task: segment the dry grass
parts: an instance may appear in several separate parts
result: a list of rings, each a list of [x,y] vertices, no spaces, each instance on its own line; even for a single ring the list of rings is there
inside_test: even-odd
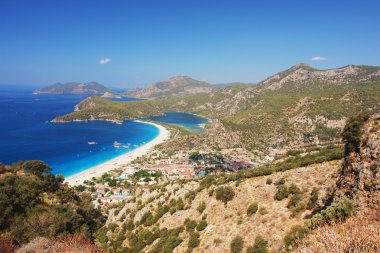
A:
[[[328,226],[327,225],[319,228],[307,237],[302,245],[294,252],[303,253],[330,252],[334,252],[341,253],[339,252],[356,253],[371,253],[380,252],[380,210],[372,211],[365,215],[358,217],[353,217],[342,223],[338,223]]]
[[[104,251],[99,248],[90,241],[79,235],[64,235],[66,236],[61,236],[52,240],[40,237],[35,239],[29,243],[21,247],[16,253],[54,253],[58,252],[63,253],[103,253]]]
[[[9,234],[1,233],[0,236],[0,252],[3,253],[13,253],[16,249],[17,248],[13,243],[11,236]]]

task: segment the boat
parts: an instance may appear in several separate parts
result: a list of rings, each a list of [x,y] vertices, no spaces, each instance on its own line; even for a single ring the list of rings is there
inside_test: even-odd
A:
[[[94,141],[89,141],[88,144],[91,145],[96,145],[98,143]]]
[[[122,144],[116,141],[114,141],[113,146],[116,148],[120,148]]]

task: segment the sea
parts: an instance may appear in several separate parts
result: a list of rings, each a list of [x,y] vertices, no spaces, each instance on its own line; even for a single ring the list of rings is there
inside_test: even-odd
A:
[[[73,111],[75,105],[87,97],[86,95],[55,95],[49,94],[33,95],[32,87],[0,85],[0,163],[11,164],[20,160],[42,160],[51,166],[53,174],[61,174],[67,177],[112,159],[120,155],[127,153],[152,140],[159,134],[159,129],[152,125],[136,122],[132,120],[125,121],[121,124],[117,124],[107,121],[96,121],[61,123],[50,123],[53,118]],[[155,121],[181,126],[191,131],[202,132],[204,124],[209,120],[192,114],[171,112],[167,112],[165,116],[150,118]],[[124,101],[135,100],[131,98],[123,98]]]

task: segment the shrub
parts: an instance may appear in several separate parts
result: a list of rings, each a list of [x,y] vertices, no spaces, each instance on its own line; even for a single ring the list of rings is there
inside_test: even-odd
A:
[[[256,236],[255,240],[254,245],[247,248],[247,253],[267,253],[268,251],[268,247],[267,249],[268,243],[265,239],[260,236]]]
[[[115,229],[119,226],[117,224],[113,223],[109,223],[108,225],[108,229],[113,232],[115,231]]]
[[[267,178],[266,183],[267,184],[269,185],[272,184],[273,180],[271,178]]]
[[[268,214],[268,212],[266,208],[265,207],[261,207],[259,210],[259,213],[262,215]]]
[[[352,152],[358,152],[360,147],[362,132],[361,130],[366,121],[369,119],[369,115],[365,113],[362,113],[358,115],[350,118],[349,118],[343,130],[342,134],[342,138],[345,143],[345,154],[347,155]]]
[[[292,208],[298,206],[296,205],[300,203],[302,199],[302,195],[300,194],[293,194],[290,199],[288,203],[287,208]]]
[[[232,188],[228,186],[224,187],[220,187],[216,189],[216,199],[221,201],[225,204],[233,199],[235,194]]]
[[[285,235],[284,240],[285,249],[288,251],[292,250],[296,246],[305,238],[309,231],[309,230],[307,227],[299,225],[296,225],[291,228],[289,232]]]
[[[201,220],[197,226],[198,227],[196,227],[198,231],[203,231],[207,226],[208,225],[206,220]]]
[[[325,209],[318,213],[313,216],[310,221],[311,222],[311,226],[314,227],[318,226],[324,223],[330,223],[334,221],[342,221],[350,217],[354,209],[354,205],[353,204],[350,200],[344,199],[333,203]]]
[[[256,213],[258,209],[258,203],[256,202],[252,203],[247,209],[247,215],[250,216]]]
[[[197,209],[197,210],[201,215],[203,212],[206,208],[206,203],[203,201],[201,201],[198,206]]]
[[[275,183],[277,185],[281,185],[285,184],[285,180],[286,179],[282,178]]]
[[[289,194],[297,194],[301,193],[301,190],[296,185],[292,183],[288,190],[289,190]]]
[[[278,189],[274,197],[274,199],[280,201],[288,197],[289,193],[288,187],[286,185],[282,184],[281,184],[276,188]]]
[[[319,195],[319,190],[317,188],[313,188],[312,193],[311,191],[311,195],[307,203],[307,209],[311,210],[312,209],[316,207],[318,203]]]
[[[230,247],[231,253],[238,253],[242,252],[243,246],[244,245],[244,241],[242,237],[240,236],[236,236],[231,242]]]
[[[191,233],[188,244],[189,249],[192,250],[192,249],[197,247],[200,243],[199,237],[200,237],[199,233],[195,232]]]
[[[185,222],[186,231],[190,231],[194,230],[197,226],[197,222],[194,220],[186,219]]]

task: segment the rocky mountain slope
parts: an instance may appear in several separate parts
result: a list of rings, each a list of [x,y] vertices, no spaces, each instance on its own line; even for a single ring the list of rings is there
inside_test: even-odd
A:
[[[340,166],[340,161],[331,161],[314,165],[307,165],[303,168],[289,168],[282,171],[283,162],[273,166],[273,173],[269,173],[268,167],[229,175],[210,176],[200,181],[175,182],[144,190],[142,194],[124,204],[110,210],[106,225],[98,231],[97,243],[110,252],[120,251],[133,252],[230,252],[231,243],[236,236],[242,236],[244,250],[253,245],[256,237],[261,236],[267,243],[270,250],[276,253],[283,248],[283,240],[293,225],[302,224],[304,218],[328,199],[335,184],[337,172]],[[313,156],[306,155],[307,158],[296,158],[305,161]],[[325,156],[317,154],[314,158],[320,159]],[[326,160],[335,159],[325,157]]]
[[[207,93],[201,93],[183,96],[173,96],[136,102],[121,102],[110,104],[106,107],[97,107],[97,103],[90,103],[94,106],[56,119],[66,121],[78,119],[105,118],[105,114],[109,118],[115,117],[122,119],[124,110],[129,111],[133,108],[142,112],[144,107],[154,108],[149,114],[162,113],[166,111],[181,111],[195,113],[213,119],[213,123],[207,128],[205,134],[200,137],[195,145],[207,145],[217,147],[232,147],[238,145],[248,148],[278,147],[298,145],[311,142],[330,141],[338,138],[347,118],[362,111],[375,112],[380,109],[380,67],[350,65],[342,68],[326,70],[316,70],[304,64],[299,64],[287,70],[274,75],[256,85],[234,85]],[[212,138],[219,133],[223,133],[223,138]],[[126,119],[137,115],[127,114]],[[223,139],[232,141],[219,141]]]
[[[156,98],[172,96],[182,96],[191,94],[202,93],[209,93],[213,90],[213,86],[205,82],[201,81],[195,80],[187,76],[177,76],[173,77],[166,81],[157,82],[150,85],[145,88],[133,90],[126,93],[126,96],[130,97],[141,98]]]
[[[111,91],[107,88],[99,83],[93,82],[83,83],[72,82],[68,83],[57,83],[46,87],[35,91],[34,94],[83,94],[102,95],[107,92],[111,93]]]
[[[335,194],[335,199],[347,198],[351,199],[356,205],[357,209],[363,211],[369,208],[378,209],[380,208],[380,132],[380,114],[375,114],[364,124],[360,145],[356,151],[350,152],[346,158],[339,178],[337,190]]]
[[[233,174],[209,175],[200,180],[174,182],[146,188],[129,201],[109,210],[108,223],[97,233],[97,244],[111,252],[301,252],[377,252],[378,247],[379,211],[379,162],[380,115],[376,114],[370,118],[350,119],[344,130],[345,156],[343,163],[341,159],[343,156],[342,147],[327,147],[297,155],[259,168],[242,170]],[[375,211],[355,216],[365,208]]]

